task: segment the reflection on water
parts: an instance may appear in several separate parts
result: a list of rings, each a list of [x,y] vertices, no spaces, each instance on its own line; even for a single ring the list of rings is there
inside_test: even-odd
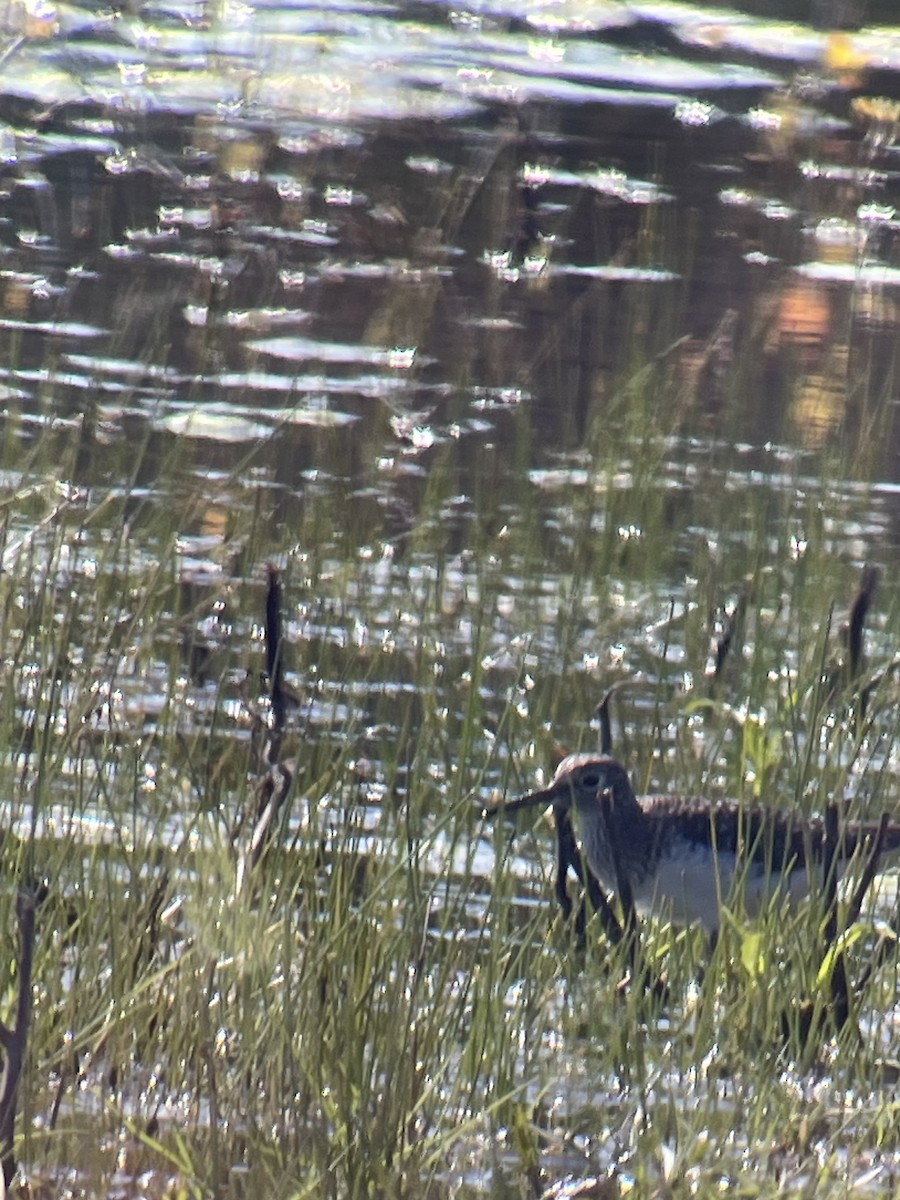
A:
[[[257,613],[236,600],[242,580],[260,581],[266,556],[287,556],[301,679],[342,695],[338,710],[363,730],[382,721],[346,685],[352,655],[380,646],[379,685],[402,685],[427,638],[460,675],[475,649],[514,674],[522,662],[548,679],[613,670],[657,678],[660,638],[650,634],[670,605],[694,614],[742,585],[746,544],[801,547],[772,571],[771,609],[813,541],[845,565],[892,561],[897,547],[897,437],[892,408],[898,319],[895,212],[890,200],[899,116],[889,96],[900,61],[900,29],[883,27],[840,31],[678,3],[482,3],[467,12],[427,3],[405,13],[363,3],[314,8],[173,6],[113,13],[42,8],[7,51],[3,79],[0,320],[6,446],[26,451],[49,432],[60,452],[8,480],[9,489],[51,486],[62,464],[83,497],[66,501],[66,523],[88,522],[67,550],[69,571],[97,569],[93,539],[116,539],[118,524],[193,497],[195,523],[180,531],[181,600],[156,636],[186,645],[186,688],[229,680],[225,697],[196,697],[190,715],[226,714],[220,735],[245,736],[242,702],[252,698]],[[59,547],[47,510],[10,504],[11,544],[52,559]],[[160,549],[130,534],[118,561],[122,572],[152,572]],[[128,672],[117,683],[131,712],[158,713],[162,698]],[[688,623],[674,625],[664,647],[672,661],[700,662]],[[471,612],[485,592],[497,591],[495,626],[478,631]],[[238,514],[258,513],[259,546],[230,532]],[[575,568],[579,527],[596,540],[596,566]],[[441,593],[438,624],[422,621],[432,593]],[[227,629],[206,619],[213,602],[228,608]]]
[[[321,757],[306,777],[318,784],[334,746],[354,745],[353,811],[360,852],[389,855],[383,807],[427,779],[435,802],[528,780],[560,741],[577,742],[608,675],[640,677],[625,731],[637,738],[663,698],[705,699],[711,620],[746,604],[745,661],[787,697],[797,665],[796,612],[811,546],[835,563],[828,597],[843,603],[864,560],[891,569],[900,543],[895,385],[900,284],[895,207],[900,27],[864,27],[820,9],[818,27],[674,1],[477,2],[470,5],[130,5],[122,11],[26,6],[10,12],[0,89],[0,321],[5,568],[22,561],[65,593],[73,578],[98,593],[96,611],[72,614],[72,641],[94,684],[58,690],[53,721],[61,739],[84,727],[126,745],[141,737],[214,735],[216,774],[168,778],[166,760],[140,779],[141,793],[169,806],[150,828],[172,841],[193,835],[191,805],[213,804],[245,766],[244,746],[269,714],[260,693],[262,585],[267,558],[284,563],[292,681],[302,699],[291,720]],[[465,846],[432,828],[422,867],[479,880],[470,897],[447,899],[477,929],[496,863],[489,835]],[[108,814],[83,811],[78,770],[45,826],[106,844],[123,836]],[[694,734],[666,727],[649,770],[668,783]],[[406,762],[410,733],[430,721],[447,729],[446,745],[424,764]],[[454,736],[471,706],[479,711],[478,769],[458,760]],[[510,860],[526,905],[544,892],[542,868],[524,857]],[[178,564],[161,617],[141,608],[170,553]],[[889,661],[895,650],[882,616],[870,631],[872,660]],[[34,706],[25,663],[17,729],[26,743]],[[155,533],[154,517],[186,513],[174,545]],[[541,721],[563,695],[568,727],[551,731]],[[598,1096],[604,1081],[574,1085],[571,1107]],[[34,600],[24,588],[10,606],[24,628]],[[135,667],[142,637],[158,647],[152,670]],[[897,768],[882,741],[871,754]],[[182,671],[169,677],[173,645]]]
[[[237,442],[263,435],[248,413],[228,417],[236,389],[291,393],[276,441],[303,455],[293,412],[377,417],[363,398],[415,410],[442,384],[439,404],[453,420],[473,391],[528,385],[528,413],[546,449],[571,447],[622,381],[624,347],[637,343],[693,377],[678,423],[706,437],[712,420],[727,437],[820,444],[844,424],[855,355],[871,361],[870,394],[889,377],[894,319],[893,210],[885,201],[896,121],[888,103],[856,94],[875,65],[885,81],[900,34],[885,28],[845,34],[672,4],[528,5],[524,27],[512,5],[480,4],[469,16],[431,4],[409,19],[371,7],[229,10],[227,27],[202,6],[116,17],[49,11],[7,58],[4,310],[12,384],[62,411],[89,409],[88,392],[112,386],[108,358],[120,359],[136,417],[164,434]],[[739,381],[740,401],[723,395],[721,354],[704,373],[695,357],[729,312],[735,353],[759,346],[759,373]],[[48,339],[95,341],[77,376],[56,371],[31,381],[26,372],[49,359]],[[107,437],[124,436],[125,414],[107,413]],[[296,375],[298,362],[317,366],[322,378]],[[464,470],[473,456],[464,437],[457,455]],[[270,334],[296,322],[305,336]],[[186,417],[184,407],[210,410],[205,419]]]
[[[635,642],[671,596],[681,599],[697,539],[706,539],[725,589],[744,574],[739,550],[765,512],[772,543],[788,529],[801,545],[823,527],[836,560],[890,562],[897,544],[897,433],[892,417],[897,323],[896,215],[890,201],[898,118],[890,94],[900,62],[900,30],[884,27],[837,31],[676,3],[417,6],[407,14],[364,3],[312,8],[172,6],[113,13],[48,8],[28,15],[3,64],[0,331],[7,443],[27,449],[49,427],[70,455],[72,481],[97,496],[141,495],[143,514],[192,492],[200,510],[265,511],[267,549],[231,543],[227,524],[202,552],[180,558],[192,604],[259,572],[265,554],[314,553],[313,580],[336,579],[334,597],[304,595],[298,559],[298,606],[334,605],[349,640],[404,642],[392,597],[413,588],[416,572],[446,588],[451,564],[502,529],[512,533],[495,551],[508,577],[524,581],[514,619],[497,623],[496,640],[529,629],[546,672],[573,666],[543,595],[565,590],[569,534],[589,509],[604,573],[630,600],[604,619],[610,643]],[[515,538],[523,523],[540,532],[540,575]],[[463,656],[472,649],[460,625],[434,633]],[[253,615],[234,613],[233,645],[251,641]],[[95,518],[79,542],[87,561],[104,521]],[[580,663],[597,631],[589,620],[573,645]],[[356,585],[377,614],[353,607]],[[25,535],[33,514],[13,514]],[[131,543],[132,561],[154,552]]]

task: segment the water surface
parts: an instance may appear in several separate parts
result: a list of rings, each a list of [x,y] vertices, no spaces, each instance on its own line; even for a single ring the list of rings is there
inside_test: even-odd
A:
[[[900,34],[889,5],[869,5],[867,27],[791,14],[601,0],[591,3],[148,5],[27,9],[9,33],[0,86],[0,328],[7,569],[27,561],[63,595],[93,596],[72,626],[97,704],[78,691],[60,696],[59,737],[89,710],[97,736],[174,729],[242,765],[255,714],[265,713],[260,622],[267,560],[284,571],[289,679],[301,698],[290,722],[313,756],[353,745],[365,849],[382,852],[382,802],[408,796],[414,734],[440,718],[443,734],[426,766],[434,803],[532,784],[560,744],[591,744],[590,712],[610,681],[638,679],[621,708],[629,752],[643,783],[685,787],[699,772],[714,790],[735,766],[734,738],[711,739],[691,702],[710,697],[709,662],[722,621],[745,603],[749,614],[729,702],[785,698],[801,676],[810,646],[836,652],[828,620],[847,606],[864,562],[881,566],[883,581],[866,642],[873,669],[892,660],[897,630],[892,575],[898,547],[896,144]],[[173,795],[165,755],[148,754],[140,794],[159,820],[148,834],[177,841],[197,804],[229,806],[231,777]],[[875,733],[869,760],[880,765],[873,803],[895,792],[890,732]],[[140,597],[162,574],[169,592],[161,619],[140,625]],[[494,835],[482,831],[460,871],[491,875]],[[17,673],[18,729],[39,702]],[[540,870],[522,860],[523,890],[542,895]],[[153,669],[131,669],[133,649],[150,639]],[[459,742],[475,698],[479,737]],[[769,767],[755,761],[741,780],[751,791]]]

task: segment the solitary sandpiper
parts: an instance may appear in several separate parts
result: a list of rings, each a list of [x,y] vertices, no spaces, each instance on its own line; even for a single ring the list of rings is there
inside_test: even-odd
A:
[[[606,890],[617,891],[617,881],[630,889],[638,915],[658,914],[680,925],[700,922],[711,932],[718,930],[721,906],[740,894],[747,915],[753,915],[776,893],[797,900],[810,890],[810,868],[823,861],[826,842],[825,823],[764,806],[728,803],[671,795],[636,796],[624,767],[610,755],[572,754],[561,761],[550,786],[500,806],[495,813],[553,804],[558,813],[575,809],[585,855],[592,871]],[[875,824],[843,822],[835,849],[835,864],[845,864],[879,830]],[[884,831],[882,845],[885,851],[900,849],[900,824],[890,822]]]

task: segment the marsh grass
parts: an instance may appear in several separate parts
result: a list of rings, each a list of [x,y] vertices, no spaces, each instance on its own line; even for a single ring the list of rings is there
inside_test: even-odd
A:
[[[250,743],[229,747],[233,767],[221,774],[217,725],[187,720],[174,587],[176,526],[156,530],[153,561],[124,561],[121,542],[88,572],[62,550],[73,542],[58,529],[20,555],[6,583],[5,652],[8,738],[4,774],[17,834],[3,840],[7,879],[36,867],[51,885],[40,919],[34,1030],[23,1106],[21,1155],[36,1186],[69,1173],[84,1194],[112,1193],[124,1178],[150,1180],[150,1195],[329,1196],[533,1194],[561,1169],[610,1172],[643,1194],[663,1187],[706,1194],[727,1178],[754,1178],[753,1195],[767,1195],[771,1163],[799,1187],[860,1169],[894,1148],[889,1095],[861,1088],[882,1060],[876,1030],[806,1047],[793,1023],[795,998],[822,996],[815,912],[773,912],[751,926],[735,914],[708,962],[697,932],[650,927],[641,933],[648,962],[670,980],[668,1005],[620,985],[629,964],[591,925],[584,953],[544,903],[524,905],[511,843],[499,836],[490,867],[475,812],[488,778],[519,784],[532,770],[521,754],[536,726],[560,727],[589,713],[587,680],[569,681],[577,651],[562,649],[556,685],[527,685],[526,649],[506,672],[506,697],[489,676],[505,570],[503,541],[469,579],[453,617],[470,621],[472,651],[464,678],[454,674],[458,653],[437,649],[444,616],[437,585],[409,593],[405,566],[368,594],[365,570],[357,574],[359,610],[417,600],[422,629],[413,658],[393,647],[339,655],[326,631],[302,650],[337,694],[323,748],[308,725],[295,727],[295,821],[261,868],[256,886],[236,895],[229,818],[248,804],[255,779]],[[749,716],[737,720],[719,697],[705,705],[703,737],[684,733],[692,718],[661,669],[652,729],[631,728],[634,756],[690,789],[724,773],[738,792],[751,772],[812,810],[844,786],[855,763],[879,802],[886,782],[875,746],[895,733],[878,692],[862,734],[828,713],[818,685],[830,630],[814,582],[793,591],[777,624],[768,589],[791,581],[788,557],[756,578],[752,619],[790,636],[811,620],[822,632],[796,655],[792,675],[751,668],[748,708],[770,711],[764,767]],[[144,674],[162,690],[159,716],[137,729],[113,693]],[[134,600],[127,620],[85,621],[94,572]],[[567,620],[607,566],[574,544]],[[91,729],[92,682],[109,680],[109,720]],[[327,612],[329,589],[347,587],[325,570],[304,584]],[[893,1007],[891,964],[873,980],[872,993]],[[240,600],[255,622],[262,580],[248,579]],[[359,756],[367,741],[379,747],[374,781]],[[11,888],[2,895],[4,928],[13,927]],[[771,657],[773,640],[756,637],[753,657]],[[531,894],[550,897],[548,870]],[[377,806],[366,797],[373,781],[384,783]],[[365,698],[365,717],[349,702],[356,688]],[[217,802],[204,802],[203,789],[214,778]],[[849,950],[864,959],[865,937]]]
[[[0,579],[0,780],[5,807],[0,927],[13,937],[16,882],[30,872],[48,880],[48,897],[39,913],[34,1015],[17,1150],[34,1194],[320,1198],[533,1196],[568,1175],[602,1177],[609,1195],[845,1194],[875,1169],[883,1187],[898,1153],[895,1099],[896,955],[877,966],[844,1031],[803,1035],[801,1002],[821,1013],[829,1002],[821,897],[789,914],[777,906],[750,923],[736,904],[711,955],[700,932],[648,923],[639,933],[646,968],[669,983],[665,1002],[623,983],[632,963],[591,921],[584,946],[551,909],[552,837],[544,824],[487,830],[478,814],[491,791],[524,791],[566,749],[596,744],[589,718],[612,676],[636,680],[616,698],[616,747],[638,786],[770,800],[813,814],[848,794],[854,816],[891,805],[895,769],[897,604],[885,587],[869,635],[868,678],[884,671],[866,710],[823,684],[859,567],[838,557],[808,462],[779,486],[761,483],[733,448],[711,442],[689,467],[673,468],[668,448],[686,418],[663,359],[649,361],[644,338],[658,316],[649,292],[623,314],[625,343],[609,394],[588,406],[576,472],[563,457],[560,486],[542,491],[523,477],[542,450],[525,408],[514,417],[506,471],[490,446],[476,451],[465,519],[453,500],[469,481],[453,446],[444,447],[417,495],[412,525],[391,537],[341,479],[315,479],[295,513],[252,484],[255,456],[237,457],[215,478],[228,518],[209,552],[210,485],[186,450],[146,437],[108,486],[68,490],[78,465],[49,428],[23,456],[8,422],[3,451],[19,482],[5,513],[4,573]],[[267,560],[283,567],[292,683],[300,695],[284,741],[294,778],[280,838],[238,889],[233,832],[255,807],[267,722],[260,630]],[[746,597],[740,636],[720,678],[709,678],[710,612]],[[847,970],[858,980],[893,902],[846,937]],[[822,479],[850,477],[861,451],[821,460]],[[17,966],[4,959],[0,995],[13,996]],[[666,350],[676,325],[670,311],[653,354]]]

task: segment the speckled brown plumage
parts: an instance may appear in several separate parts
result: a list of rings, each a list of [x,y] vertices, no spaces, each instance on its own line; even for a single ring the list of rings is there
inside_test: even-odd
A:
[[[727,803],[714,804],[704,798],[673,795],[636,796],[623,766],[610,756],[582,754],[563,759],[550,786],[503,806],[506,813],[530,806],[553,804],[558,810],[575,809],[587,862],[605,888],[615,890],[617,881],[627,880],[639,912],[657,911],[680,924],[701,921],[710,931],[718,927],[720,905],[740,890],[747,911],[754,912],[776,890],[795,898],[809,890],[809,867],[822,861],[826,840],[824,823],[769,807]],[[836,850],[837,861],[844,864],[877,830],[876,824],[847,822],[841,830]],[[888,824],[882,846],[887,851],[900,849],[900,824]]]

